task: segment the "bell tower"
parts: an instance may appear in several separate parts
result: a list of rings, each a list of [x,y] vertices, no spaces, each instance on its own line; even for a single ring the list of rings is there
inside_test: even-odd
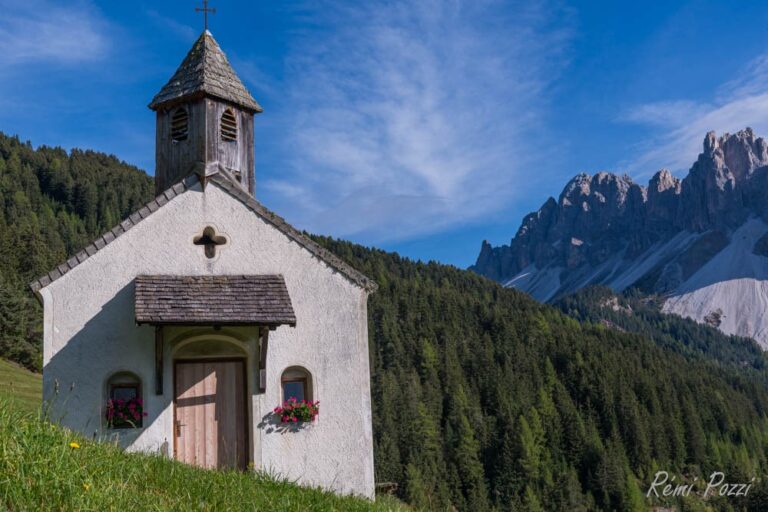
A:
[[[253,195],[255,194],[253,117],[263,110],[254,99],[234,71],[211,33],[206,29],[197,40],[171,79],[155,96],[148,107],[156,112],[156,160],[155,181],[158,194],[192,173],[196,173],[204,184],[208,176],[219,172]]]

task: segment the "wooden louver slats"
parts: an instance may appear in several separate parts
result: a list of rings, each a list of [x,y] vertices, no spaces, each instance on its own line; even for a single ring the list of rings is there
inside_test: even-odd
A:
[[[230,109],[226,109],[222,115],[221,120],[221,125],[220,127],[222,140],[229,141],[236,141],[237,137],[237,121],[234,112]]]
[[[182,141],[187,139],[188,135],[189,116],[187,110],[184,108],[179,108],[174,111],[171,120],[171,138],[175,141]]]

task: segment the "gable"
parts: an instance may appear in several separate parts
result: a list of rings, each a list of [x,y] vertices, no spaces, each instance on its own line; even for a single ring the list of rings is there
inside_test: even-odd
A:
[[[289,224],[282,218],[266,208],[244,191],[225,177],[215,174],[206,178],[206,182],[213,184],[238,201],[258,217],[304,249],[317,259],[346,278],[350,282],[369,292],[375,291],[377,287],[375,282],[306,236]],[[175,198],[187,192],[201,182],[196,175],[191,175],[156,197],[130,215],[120,223],[63,263],[43,276],[30,283],[30,288],[39,297],[39,291],[75,268],[159,210]]]

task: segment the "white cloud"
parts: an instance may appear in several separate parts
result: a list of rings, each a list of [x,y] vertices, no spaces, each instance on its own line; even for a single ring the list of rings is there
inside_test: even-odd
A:
[[[679,100],[677,101],[664,101],[637,106],[626,113],[623,119],[627,121],[644,124],[656,125],[662,127],[675,127],[684,124],[692,119],[705,113],[708,105],[704,105],[697,102],[686,100]]]
[[[154,21],[157,25],[166,29],[183,41],[193,41],[198,34],[193,28],[188,25],[181,23],[174,19],[164,16],[157,11],[152,9],[146,11],[147,16]]]
[[[724,83],[716,92],[714,101],[709,103],[686,101],[671,101],[646,104],[635,107],[624,116],[624,120],[661,127],[661,131],[640,149],[639,156],[626,165],[627,169],[637,176],[648,176],[663,166],[678,172],[686,172],[701,151],[705,133],[715,131],[720,135],[726,132],[732,133],[747,127],[752,127],[758,135],[768,135],[768,53],[755,59],[747,65],[740,77]]]
[[[570,34],[567,13],[549,5],[487,1],[399,0],[379,4],[328,2],[307,6],[309,17],[319,28],[304,33],[288,64],[286,104],[290,105],[287,142],[290,165],[279,178],[260,182],[292,220],[305,229],[377,242],[405,239],[469,222],[507,206],[524,189],[519,185],[533,174],[533,156],[548,142],[540,121],[547,108],[546,93],[564,66]]]
[[[108,41],[104,34],[105,30],[104,24],[96,13],[96,9],[87,3],[80,2],[64,3],[41,0],[33,0],[22,2],[13,2],[6,0],[0,0],[0,49],[0,65],[9,66],[44,61],[62,64],[76,64],[100,59],[107,53]]]

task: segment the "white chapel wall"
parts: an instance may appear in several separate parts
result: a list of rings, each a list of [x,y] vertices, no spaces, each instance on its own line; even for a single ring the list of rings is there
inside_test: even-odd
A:
[[[297,318],[297,327],[280,326],[269,335],[266,394],[252,394],[252,459],[256,466],[291,479],[344,492],[373,496],[373,457],[367,333],[366,293],[212,183],[203,194],[199,186],[178,196],[42,291],[46,319],[44,331],[44,395],[53,402],[51,418],[98,439],[113,434],[103,426],[104,386],[109,374],[127,370],[141,377],[147,415],[143,428],[127,435],[122,441],[131,450],[161,451],[173,456],[172,366],[173,341],[166,343],[163,396],[155,395],[154,366],[154,327],[134,324],[133,279],[140,274],[210,275],[283,273]],[[318,422],[296,432],[279,431],[269,421],[269,412],[281,402],[280,375],[287,366],[303,366],[312,373],[315,399],[321,400]],[[202,247],[193,245],[192,238],[209,225],[228,238],[228,244],[218,250],[215,260],[205,258]],[[250,342],[249,374],[254,371],[255,335],[241,332]],[[249,375],[249,387],[254,391],[259,375]],[[58,382],[59,393],[54,398],[54,381]]]

